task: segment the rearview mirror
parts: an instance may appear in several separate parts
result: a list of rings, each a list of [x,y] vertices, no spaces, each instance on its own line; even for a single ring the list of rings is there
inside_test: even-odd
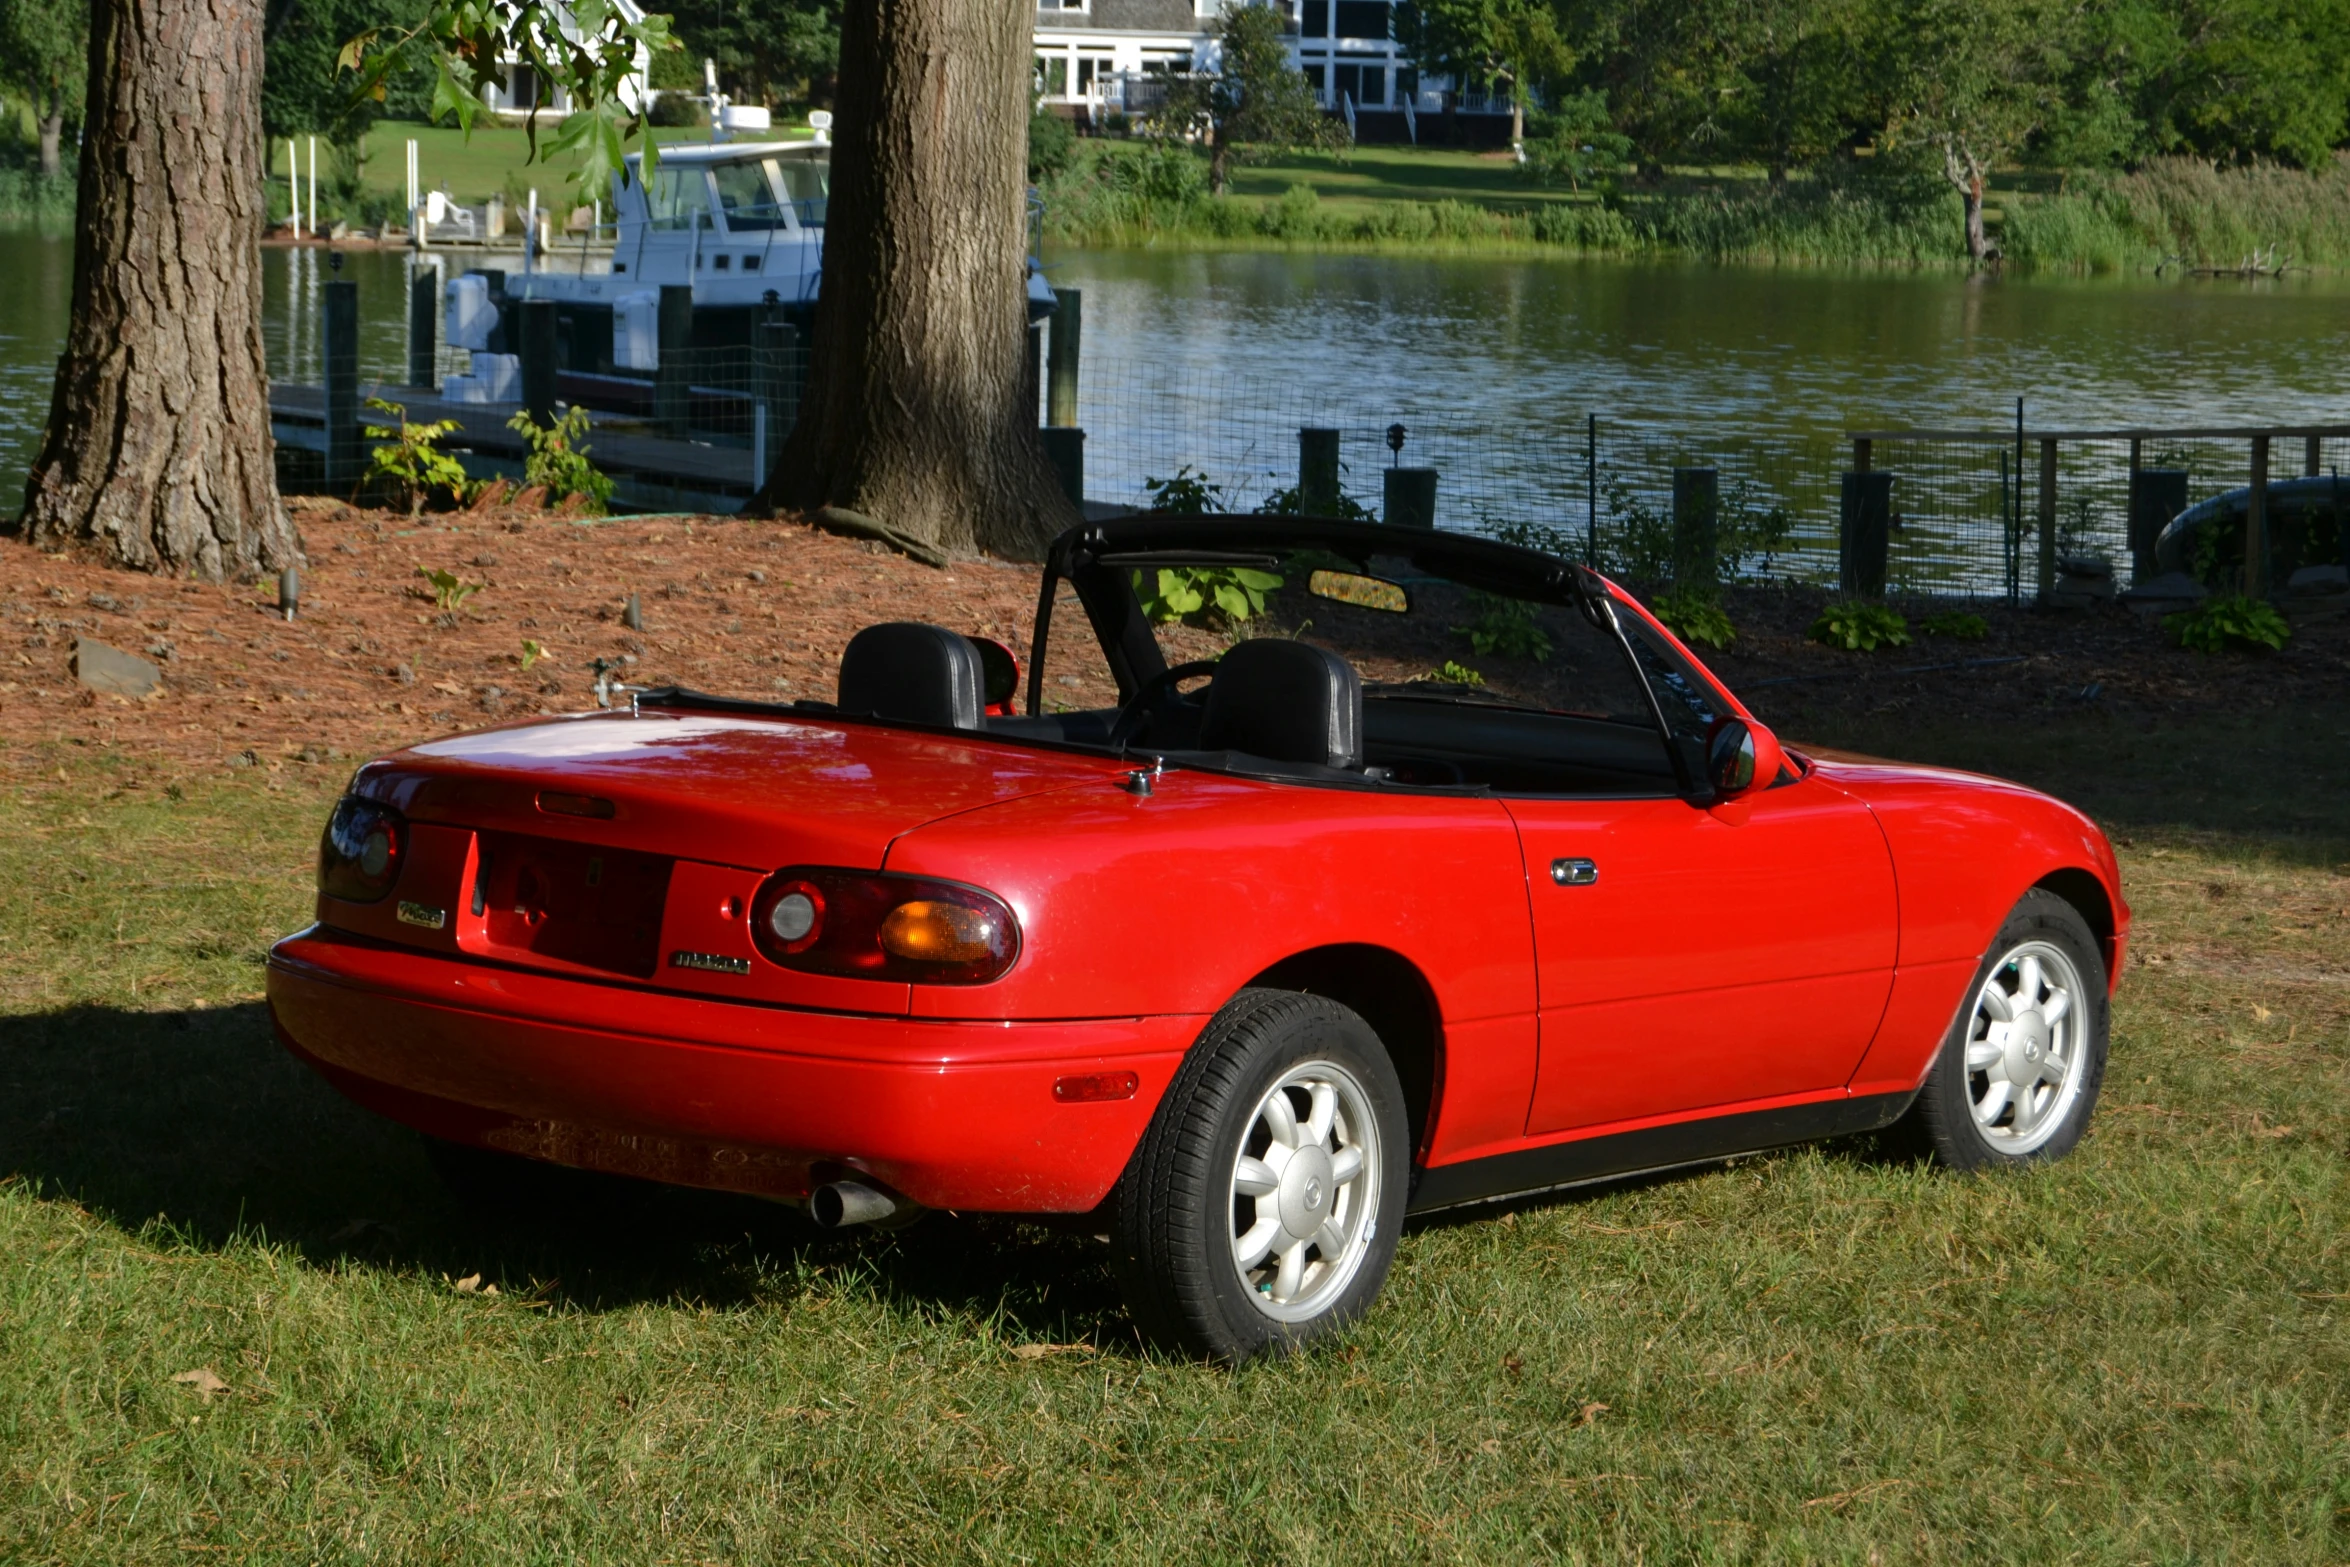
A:
[[[1400,614],[1410,612],[1409,596],[1401,585],[1365,574],[1318,569],[1311,572],[1307,590],[1313,596],[1375,611]]]
[[[1707,779],[1717,799],[1729,799],[1776,781],[1783,766],[1784,754],[1774,736],[1765,727],[1746,719],[1728,718],[1717,724],[1707,744]]]

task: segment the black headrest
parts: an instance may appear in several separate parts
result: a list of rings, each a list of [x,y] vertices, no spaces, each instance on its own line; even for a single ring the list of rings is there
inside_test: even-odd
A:
[[[1207,694],[1199,744],[1206,749],[1233,749],[1272,760],[1344,768],[1359,765],[1363,700],[1359,677],[1346,659],[1319,647],[1285,637],[1247,640],[1229,649],[1218,662]]]
[[[945,727],[978,728],[981,722],[984,684],[980,654],[968,638],[940,627],[921,623],[899,622],[871,626],[854,635],[844,652],[839,669],[838,706],[843,712]]]

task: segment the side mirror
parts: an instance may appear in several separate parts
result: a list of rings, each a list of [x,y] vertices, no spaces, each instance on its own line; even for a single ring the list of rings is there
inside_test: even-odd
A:
[[[1717,724],[1707,746],[1707,779],[1717,799],[1732,799],[1758,787],[1767,787],[1779,776],[1784,764],[1784,753],[1769,729],[1748,720],[1729,718]]]

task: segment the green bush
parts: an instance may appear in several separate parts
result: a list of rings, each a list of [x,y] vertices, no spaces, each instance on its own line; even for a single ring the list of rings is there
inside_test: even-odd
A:
[[[1674,590],[1651,600],[1649,606],[1654,615],[1685,642],[1701,644],[1718,649],[1726,649],[1736,637],[1735,626],[1713,596],[1696,590]]]
[[[1252,568],[1172,568],[1131,572],[1131,580],[1146,618],[1155,624],[1177,621],[1200,623],[1219,619],[1228,624],[1242,624],[1264,612],[1266,594],[1284,586],[1284,577]]]
[[[1057,178],[1067,173],[1076,156],[1078,138],[1068,121],[1039,107],[1032,115],[1029,127],[1027,159],[1028,177],[1033,182]]]
[[[1553,645],[1538,623],[1536,607],[1525,601],[1476,592],[1471,597],[1479,612],[1468,625],[1453,628],[1456,633],[1466,636],[1477,655],[1528,659],[1538,662],[1546,660]]]
[[[1989,631],[1988,622],[1980,615],[1966,612],[1946,611],[1929,616],[1921,622],[1920,629],[1930,636],[1959,640],[1979,641],[1987,638]]]
[[[2180,646],[2206,654],[2217,654],[2233,648],[2263,647],[2279,651],[2292,634],[2290,625],[2274,607],[2264,601],[2241,595],[2209,597],[2192,609],[2164,617],[2163,624]]]
[[[1858,601],[1847,601],[1830,605],[1808,630],[1811,640],[1833,647],[1856,651],[1872,651],[1881,646],[1904,646],[1910,643],[1906,620],[1902,615],[1886,606]]]
[[[436,488],[449,491],[453,500],[461,504],[470,487],[461,461],[439,450],[437,443],[459,428],[456,421],[410,423],[404,405],[370,397],[366,405],[392,417],[389,425],[364,425],[363,436],[379,443],[370,453],[367,479],[380,481],[395,504],[405,504],[412,519],[418,515]]]
[[[573,406],[551,427],[541,427],[525,411],[514,414],[507,426],[523,436],[531,449],[525,463],[525,484],[544,487],[550,499],[560,502],[576,495],[585,498],[599,515],[608,508],[616,481],[596,468],[588,458],[590,448],[580,439],[589,431],[589,414],[585,408]]]

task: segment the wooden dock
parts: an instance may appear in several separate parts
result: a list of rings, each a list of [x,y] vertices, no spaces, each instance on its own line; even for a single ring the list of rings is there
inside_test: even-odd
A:
[[[739,510],[766,476],[756,471],[750,444],[724,444],[656,435],[625,427],[592,429],[586,446],[594,466],[618,480],[615,503],[632,510],[680,510],[726,512]],[[359,386],[359,424],[383,425],[388,417],[364,405],[372,397],[403,406],[410,423],[452,421],[458,426],[440,445],[464,462],[471,476],[520,478],[528,446],[507,424],[519,406],[451,401],[423,388],[374,383]],[[270,392],[273,432],[280,447],[327,456],[326,389],[322,386],[274,384]]]

